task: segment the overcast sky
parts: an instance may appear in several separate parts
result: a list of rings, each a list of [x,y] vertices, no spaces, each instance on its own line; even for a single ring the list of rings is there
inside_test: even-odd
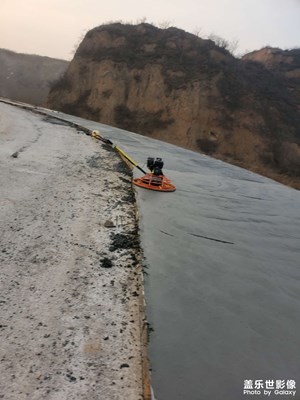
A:
[[[159,24],[165,22],[193,33],[200,30],[200,36],[204,37],[212,33],[231,41],[239,40],[238,53],[255,50],[267,45],[284,48],[300,47],[300,0],[126,0],[0,0],[0,48],[4,48],[19,52],[35,54],[66,59],[71,59],[76,48],[87,30],[107,22],[119,20],[133,22],[146,17],[148,22]]]

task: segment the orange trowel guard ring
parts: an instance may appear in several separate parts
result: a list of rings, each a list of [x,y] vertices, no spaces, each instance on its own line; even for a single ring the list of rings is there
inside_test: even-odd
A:
[[[152,190],[164,192],[174,192],[177,188],[172,184],[170,180],[163,175],[158,175],[158,176],[151,174],[153,173],[149,173],[141,177],[133,179],[133,182],[136,186],[147,189]]]

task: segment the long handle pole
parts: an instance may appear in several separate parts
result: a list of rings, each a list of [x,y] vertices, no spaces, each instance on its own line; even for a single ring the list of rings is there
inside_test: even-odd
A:
[[[133,165],[138,169],[145,174],[147,173],[130,157],[121,149],[117,146],[113,146],[117,151]]]
[[[146,174],[146,171],[145,171],[129,156],[121,149],[117,146],[113,144],[113,142],[109,139],[102,137],[98,131],[92,131],[91,136],[105,143],[110,145],[117,151],[133,165],[143,173]]]

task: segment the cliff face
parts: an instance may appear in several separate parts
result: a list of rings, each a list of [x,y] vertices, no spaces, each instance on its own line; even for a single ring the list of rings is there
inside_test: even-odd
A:
[[[114,24],[98,27],[88,32],[63,78],[53,86],[48,99],[49,107],[157,138],[218,157],[269,176],[287,172],[291,175],[300,175],[300,154],[298,144],[293,144],[293,162],[284,166],[282,143],[300,143],[298,99],[287,87],[285,75],[278,76],[258,62],[236,59],[224,49],[217,46],[211,41],[202,39],[175,28],[162,30],[147,24],[131,25]]]
[[[68,65],[67,61],[34,55],[22,54],[3,49],[0,49],[0,96],[19,101],[25,102],[36,105],[45,106],[49,90],[50,84],[61,76],[66,69]]]
[[[278,48],[266,47],[261,49],[247,54],[243,56],[243,60],[249,60],[259,62],[263,64],[267,68],[276,72],[282,73],[289,78],[300,78],[300,49],[284,50]]]
[[[246,54],[243,58],[243,60],[248,61],[252,61],[260,63],[264,65],[267,69],[271,71],[276,75],[286,79],[286,83],[288,88],[290,92],[296,96],[298,106],[298,110],[300,110],[300,49],[284,50],[277,48],[266,47],[266,48]]]

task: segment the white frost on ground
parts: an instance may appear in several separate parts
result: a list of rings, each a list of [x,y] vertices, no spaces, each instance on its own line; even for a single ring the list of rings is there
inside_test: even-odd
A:
[[[103,148],[99,143],[69,127],[44,121],[43,117],[0,103],[0,220],[1,239],[0,260],[0,398],[5,400],[42,399],[61,400],[68,399],[105,400],[130,399],[142,399],[141,320],[140,287],[141,273],[139,249],[136,240],[135,206],[132,196],[130,178],[116,155]],[[109,228],[108,220],[116,226]]]

